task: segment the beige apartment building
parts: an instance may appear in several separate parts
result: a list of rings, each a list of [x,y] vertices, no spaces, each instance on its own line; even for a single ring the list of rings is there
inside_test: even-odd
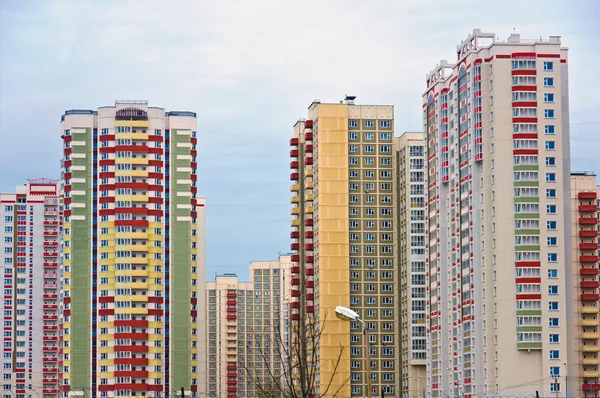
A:
[[[338,396],[379,396],[382,390],[389,396],[397,394],[399,384],[397,363],[399,351],[398,326],[398,263],[396,259],[396,195],[394,175],[394,128],[393,105],[354,105],[354,97],[348,96],[339,103],[322,103],[316,99],[308,108],[308,119],[301,119],[296,122],[290,143],[292,238],[291,320],[293,329],[308,321],[323,328],[316,358],[319,374],[315,394],[324,394],[330,381],[329,393],[338,392]],[[360,323],[337,320],[335,313],[336,306],[348,307],[356,311],[365,322],[370,334],[368,345],[370,361],[366,363],[365,339]],[[371,372],[371,393],[366,390],[367,364]],[[340,357],[339,366],[334,367]]]
[[[400,301],[398,317],[400,345],[398,351],[400,385],[401,393],[405,396],[424,396],[427,390],[426,379],[426,355],[427,341],[426,337],[427,301],[426,269],[425,265],[426,255],[426,187],[424,133],[407,133],[395,138],[395,175],[397,198],[397,208],[396,215],[399,276]]]
[[[250,282],[241,282],[235,274],[217,275],[215,281],[206,282],[207,350],[206,360],[207,374],[206,378],[207,394],[212,397],[255,397],[261,394],[262,389],[268,390],[273,380],[284,376],[284,367],[289,331],[289,321],[285,303],[286,297],[289,297],[291,260],[290,256],[281,256],[275,261],[257,261],[250,264]]]
[[[566,397],[573,397],[576,382],[564,382],[571,353],[569,319],[572,294],[570,167],[568,84],[568,52],[558,36],[528,40],[513,32],[506,41],[476,29],[456,47],[454,62],[442,61],[426,77],[427,88],[423,96],[423,126],[426,136],[428,187],[427,242],[426,265],[428,273],[427,382],[433,396],[522,396],[533,395]]]
[[[572,236],[572,300],[573,304],[572,323],[573,327],[571,341],[573,345],[573,357],[566,376],[573,387],[569,389],[576,397],[598,397],[600,389],[600,357],[599,309],[598,274],[598,216],[600,187],[597,186],[597,178],[594,173],[586,172],[572,172],[571,177],[571,214]]]

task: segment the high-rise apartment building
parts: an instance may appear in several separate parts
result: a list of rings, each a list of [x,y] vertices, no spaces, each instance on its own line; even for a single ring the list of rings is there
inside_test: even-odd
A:
[[[312,323],[320,329],[317,362],[319,376],[316,394],[337,394],[343,396],[366,396],[366,356],[364,335],[359,323],[336,320],[335,306],[349,307],[358,312],[370,331],[369,346],[372,395],[379,395],[382,389],[387,394],[395,394],[398,388],[397,369],[398,340],[397,336],[398,292],[396,281],[398,265],[395,261],[396,244],[394,211],[396,200],[393,173],[394,158],[393,145],[393,106],[375,105],[354,105],[354,97],[346,97],[346,102],[329,104],[315,101],[309,106],[308,119],[296,122],[291,142],[292,218],[292,274],[291,309],[292,331],[301,329],[298,324]],[[340,353],[340,345],[346,348]]]
[[[196,114],[192,112],[169,112],[141,101],[124,101],[96,110],[68,110],[62,117],[64,204],[64,239],[61,269],[63,286],[62,303],[62,396],[85,395],[94,397],[168,395],[181,389],[190,392],[203,390],[204,318],[198,308],[204,309],[204,198],[197,196]]]
[[[573,327],[570,340],[573,344],[573,357],[566,375],[561,379],[561,383],[571,382],[574,387],[569,389],[574,396],[581,397],[598,397],[600,389],[600,374],[598,370],[600,366],[600,337],[598,279],[598,226],[599,214],[598,209],[600,204],[598,200],[600,189],[597,185],[596,174],[588,172],[572,172],[571,177],[571,203],[573,283],[572,287],[573,317]]]
[[[565,395],[565,384],[554,382],[565,375],[570,335],[567,328],[571,285],[570,242],[570,166],[567,49],[561,46],[560,37],[552,36],[548,39],[524,40],[514,33],[505,41],[497,41],[494,35],[475,30],[457,48],[457,62],[442,61],[427,77],[427,88],[423,98],[423,121],[426,134],[428,187],[427,265],[429,274],[428,333],[428,380],[433,396],[448,394],[470,397],[476,394],[528,395],[539,391],[540,396]]]
[[[289,323],[284,307],[284,302],[290,287],[290,275],[291,261],[290,256],[280,256],[278,260],[254,262],[250,264],[250,282],[240,282],[235,274],[217,275],[215,281],[206,282],[206,312],[208,321],[207,328],[208,343],[206,360],[207,364],[207,395],[213,397],[225,397],[229,398],[244,397],[269,396],[276,381],[280,381],[285,384],[284,376],[287,350],[286,329]]]
[[[398,284],[400,292],[398,319],[398,338],[401,339],[397,356],[399,363],[400,388],[403,395],[410,396],[421,396],[427,392],[426,377],[426,318],[427,293],[425,261],[426,257],[426,212],[427,178],[425,172],[425,153],[423,133],[407,133],[395,138],[395,166],[397,197],[396,222],[397,227],[398,267]]]
[[[4,397],[24,398],[33,394],[42,397],[56,397],[58,393],[59,365],[58,355],[59,345],[58,302],[59,277],[58,273],[59,241],[61,222],[57,180],[34,179],[16,188],[16,192],[8,193],[0,192],[0,268],[3,279],[2,301],[3,305],[3,351],[0,371]]]

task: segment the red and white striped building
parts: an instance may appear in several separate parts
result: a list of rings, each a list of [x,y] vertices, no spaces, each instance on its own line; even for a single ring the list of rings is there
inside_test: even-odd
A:
[[[16,192],[0,193],[0,268],[3,277],[2,301],[3,305],[3,349],[0,373],[4,396],[23,398],[27,396],[54,397],[58,395],[58,352],[59,348],[58,297],[59,281],[58,266],[61,217],[57,181],[48,179],[34,179],[16,188]]]

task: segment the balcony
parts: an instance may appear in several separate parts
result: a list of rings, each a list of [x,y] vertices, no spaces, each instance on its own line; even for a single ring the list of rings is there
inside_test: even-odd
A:
[[[299,173],[291,173],[290,175],[290,179],[291,181],[295,181],[299,180]]]
[[[58,226],[58,221],[53,221],[45,220],[43,224],[45,226]]]
[[[598,221],[598,219],[594,217],[583,217],[579,219],[579,224],[582,225],[597,225]]]
[[[300,232],[298,231],[292,231],[290,234],[290,238],[295,239],[299,239],[300,235]]]
[[[312,231],[306,231],[305,234],[305,238],[310,239],[312,239],[314,236],[314,232]]]
[[[314,313],[314,306],[307,306],[306,308],[306,312],[309,313]]]
[[[44,367],[43,369],[43,373],[58,373],[58,368],[54,367]]]
[[[294,297],[300,297],[300,291],[298,290],[291,290],[291,296]]]
[[[237,301],[235,300],[228,299],[226,303],[228,305],[235,305],[233,306],[237,305]]]
[[[582,333],[581,334],[581,338],[585,340],[598,340],[599,337],[600,339],[600,334],[597,332],[584,332]]]
[[[310,243],[306,243],[305,245],[305,249],[308,251],[313,251],[314,249],[314,244]]]
[[[43,320],[48,321],[54,321],[58,320],[58,316],[57,315],[45,314],[43,316]]]
[[[580,262],[583,263],[589,263],[598,262],[598,256],[594,255],[583,255],[585,256],[580,256]]]
[[[55,293],[44,293],[43,295],[43,299],[53,300],[58,298],[58,295]]]
[[[306,296],[306,300],[312,301],[313,299],[314,301],[314,294],[312,293],[307,293]]]
[[[597,281],[581,281],[580,283],[580,287],[583,288],[596,288],[599,286],[599,282]]]
[[[292,255],[291,257],[291,261],[294,262],[298,262],[300,260],[300,256],[295,254],[296,255]]]
[[[581,351],[584,352],[588,353],[590,352],[594,353],[596,352],[600,352],[600,346],[596,345],[584,345],[581,347]]]
[[[290,214],[295,216],[299,216],[300,210],[298,207],[295,207],[291,209]]]
[[[232,386],[227,388],[227,392],[237,392],[237,387],[234,387]]]
[[[583,314],[598,314],[599,310],[599,308],[595,306],[581,306],[580,308],[580,312]]]
[[[44,283],[44,288],[49,289],[56,289],[58,287],[56,283]]]
[[[299,321],[300,319],[300,314],[294,313],[296,314],[291,314],[291,319],[294,321]]]
[[[300,244],[298,243],[292,243],[290,246],[291,250],[299,250],[300,248]]]
[[[314,195],[312,194],[307,194],[306,197],[306,201],[309,202],[313,201],[314,199]]]
[[[290,146],[297,146],[299,142],[299,139],[297,138],[291,138],[290,141]]]
[[[313,127],[313,120],[306,120],[304,125],[305,129],[312,129]]]
[[[228,292],[227,295],[228,298],[236,298],[237,296],[238,295],[234,292]]]
[[[300,302],[296,301],[291,303],[291,308],[295,309],[299,309],[300,307]]]
[[[227,377],[237,377],[237,373],[233,372],[228,372],[227,375]]]
[[[305,271],[306,276],[314,276],[314,269],[312,268],[307,268]]]
[[[296,149],[294,149],[290,151],[290,157],[295,158],[297,158],[299,154],[299,151]]]
[[[594,242],[592,243],[580,243],[579,246],[580,250],[584,251],[585,250],[592,250],[594,251],[598,249],[598,243]]]
[[[579,237],[586,238],[595,238],[599,235],[598,234],[597,230],[580,230],[579,233]]]
[[[44,362],[42,363],[56,363],[58,361],[57,357],[44,357],[42,361]]]
[[[306,133],[305,134],[305,141],[312,141],[313,139],[313,134],[312,132],[308,132]]]
[[[43,338],[43,342],[50,341],[58,341],[58,337],[56,336],[52,336],[44,335]]]
[[[300,202],[300,197],[297,195],[295,195],[291,197],[290,200],[291,203],[296,203],[296,204]]]
[[[585,392],[598,391],[600,391],[600,384],[587,384],[583,383],[581,387],[581,390]]]
[[[53,231],[45,230],[43,234],[44,237],[55,237],[59,235],[58,231]]]
[[[237,385],[237,380],[227,380],[227,384],[230,385]]]
[[[583,319],[580,324],[581,326],[586,327],[597,327],[599,324],[598,319]]]
[[[306,256],[305,261],[308,263],[314,263],[314,256]]]
[[[294,219],[290,221],[290,226],[295,228],[300,226],[300,220],[298,219]]]
[[[58,256],[58,252],[45,252],[43,253],[44,257],[56,257]]]
[[[45,272],[44,274],[44,278],[48,278],[53,279],[58,277],[56,276],[58,276],[56,272]]]
[[[58,267],[58,264],[54,262],[44,262],[43,265],[45,267],[53,268],[54,267]]]
[[[598,268],[581,268],[579,272],[581,274],[579,275],[593,276],[598,275]]]
[[[293,169],[298,169],[299,167],[299,162],[297,161],[294,161],[290,162],[290,168]]]
[[[236,313],[237,311],[238,310],[234,307],[228,307],[227,310],[228,313]]]
[[[227,370],[230,371],[236,371],[237,369],[237,365],[233,365],[229,364],[228,366],[227,364]]]
[[[581,301],[598,301],[600,297],[600,295],[595,293],[593,293],[588,294],[581,294],[580,297]]]
[[[306,283],[306,287],[309,288],[314,288],[314,281],[307,281]]]
[[[290,186],[290,191],[293,192],[298,192],[300,188],[299,184],[295,183]]]
[[[311,219],[306,219],[305,222],[305,226],[312,226],[314,225],[314,221],[311,217]]]
[[[593,205],[579,205],[578,208],[579,212],[585,213],[590,212],[595,212],[597,211],[597,207],[594,203]]]
[[[44,247],[58,247],[59,243],[60,242],[54,241],[45,241],[43,244]]]
[[[231,320],[235,321],[237,318],[235,314],[228,314],[226,317],[227,320]]]
[[[295,266],[291,267],[291,273],[294,274],[298,274],[300,271],[300,267],[298,266]]]
[[[46,310],[54,310],[58,309],[58,305],[56,304],[43,304],[43,309]]]
[[[578,195],[578,199],[583,200],[595,200],[597,196],[596,192],[591,191],[589,192],[579,192]]]
[[[599,365],[600,363],[600,358],[584,358],[581,360],[581,364],[584,365],[592,366],[595,365]]]
[[[298,286],[300,283],[300,279],[298,278],[292,278],[291,281],[291,285],[296,286]]]
[[[310,166],[311,164],[312,166],[314,161],[313,157],[306,157],[305,160],[305,165]]]

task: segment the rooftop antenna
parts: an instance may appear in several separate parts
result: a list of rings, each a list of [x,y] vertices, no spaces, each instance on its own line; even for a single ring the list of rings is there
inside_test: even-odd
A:
[[[345,100],[347,104],[352,105],[354,105],[354,101],[356,98],[356,96],[348,95],[346,94],[345,96]]]

